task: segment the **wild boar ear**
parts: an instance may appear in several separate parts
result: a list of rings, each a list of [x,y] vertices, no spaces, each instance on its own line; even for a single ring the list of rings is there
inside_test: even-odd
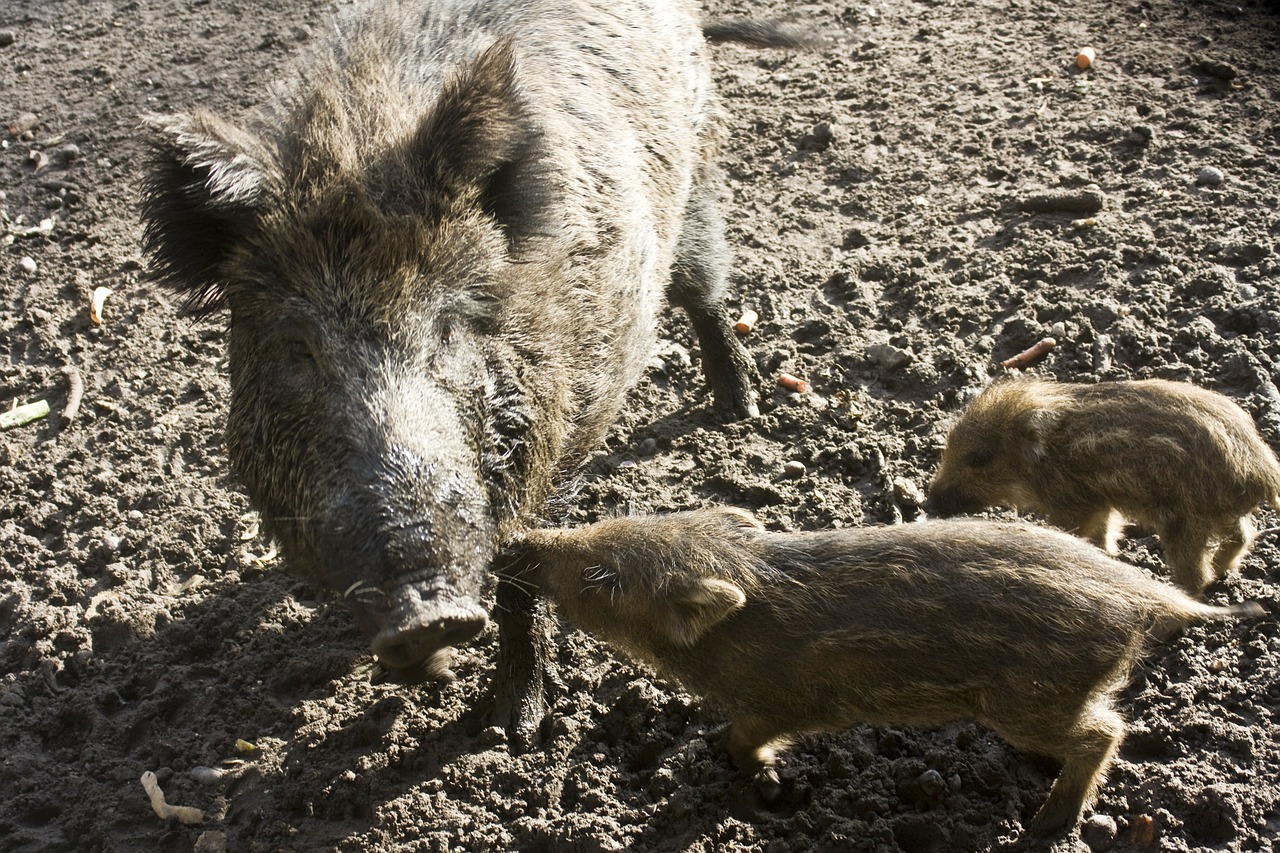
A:
[[[541,136],[528,115],[518,83],[517,59],[512,38],[495,42],[476,59],[447,81],[435,106],[419,126],[409,148],[427,192],[441,192],[450,197],[475,195],[485,210],[493,214],[505,228],[514,225],[508,220],[517,213],[534,211],[542,207],[529,194],[536,191],[530,168],[536,157]]]
[[[1060,422],[1060,416],[1057,412],[1047,409],[1034,409],[1027,413],[1024,420],[1023,453],[1026,460],[1029,464],[1037,464],[1044,458],[1051,433]]]
[[[185,294],[185,310],[204,315],[223,306],[221,266],[256,219],[268,196],[267,150],[257,138],[201,110],[191,115],[148,118],[148,124],[155,130],[148,173],[143,182],[142,218],[144,226],[143,245],[154,259],[154,270],[162,281]]]
[[[746,597],[742,589],[731,582],[712,578],[699,578],[686,588],[673,592],[666,627],[669,640],[677,645],[687,647],[694,645],[713,627],[745,604]]]

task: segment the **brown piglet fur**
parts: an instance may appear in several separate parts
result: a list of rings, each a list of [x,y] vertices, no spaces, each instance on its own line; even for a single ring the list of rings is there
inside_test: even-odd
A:
[[[931,521],[901,526],[787,534],[764,532],[749,514],[729,508],[617,519],[577,529],[529,532],[520,542],[523,578],[539,584],[570,622],[724,708],[732,720],[726,745],[737,766],[755,775],[764,796],[777,795],[775,754],[795,733],[843,728],[855,723],[929,725],[970,718],[990,727],[1019,749],[1056,758],[1064,768],[1029,828],[1039,834],[1069,828],[1092,798],[1126,730],[1113,703],[1154,624],[1259,614],[1258,604],[1212,608],[1107,556],[1076,537],[1028,524],[979,521]]]

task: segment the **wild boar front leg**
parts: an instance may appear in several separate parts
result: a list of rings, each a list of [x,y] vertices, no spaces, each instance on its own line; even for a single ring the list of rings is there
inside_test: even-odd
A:
[[[510,556],[500,555],[494,619],[499,627],[499,647],[491,689],[493,722],[507,732],[513,751],[524,752],[534,747],[540,739],[540,728],[548,708],[546,694],[549,677],[551,644],[550,619],[545,599],[519,577],[520,571]]]
[[[732,321],[724,301],[729,255],[723,224],[715,199],[716,173],[713,167],[706,165],[699,170],[685,214],[669,294],[672,302],[687,312],[702,350],[703,371],[714,396],[716,406],[723,414],[737,418],[752,417],[759,414],[755,388],[758,374],[754,361],[732,330]]]

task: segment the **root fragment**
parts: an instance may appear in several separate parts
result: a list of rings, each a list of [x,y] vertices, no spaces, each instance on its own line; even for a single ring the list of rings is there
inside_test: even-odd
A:
[[[160,819],[165,820],[172,817],[184,824],[200,824],[204,822],[205,816],[203,811],[194,807],[182,806],[173,806],[166,803],[163,791],[160,787],[155,772],[147,771],[141,775],[141,783],[150,800],[153,810]]]
[[[1046,337],[1017,355],[1001,362],[1001,366],[1006,368],[1017,369],[1023,368],[1047,354],[1056,346],[1056,340],[1051,337]]]

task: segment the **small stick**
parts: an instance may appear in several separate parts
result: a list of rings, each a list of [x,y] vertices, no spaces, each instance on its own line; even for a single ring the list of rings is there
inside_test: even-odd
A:
[[[200,824],[204,822],[204,811],[193,807],[168,805],[165,800],[164,794],[160,787],[155,773],[151,771],[144,771],[140,781],[150,800],[153,810],[160,819],[166,820],[170,817],[176,817],[182,824]]]
[[[1020,210],[1030,213],[1044,213],[1065,212],[1089,215],[1099,212],[1104,207],[1104,196],[1100,191],[1085,189],[1083,190],[1068,190],[1048,191],[1030,194],[1018,200],[1017,204]]]
[[[69,364],[64,367],[62,372],[68,377],[68,398],[60,417],[61,424],[64,428],[72,422],[78,413],[84,393],[84,386],[82,377],[75,365]]]
[[[7,412],[0,413],[0,430],[5,430],[24,425],[47,416],[50,410],[47,400],[41,400],[16,407]]]
[[[1050,337],[1046,337],[1019,354],[1001,362],[1001,367],[1020,369],[1041,358],[1056,346],[1056,340]]]
[[[789,373],[781,372],[778,377],[778,384],[787,389],[799,393],[804,393],[808,391],[810,387],[807,382]]]

